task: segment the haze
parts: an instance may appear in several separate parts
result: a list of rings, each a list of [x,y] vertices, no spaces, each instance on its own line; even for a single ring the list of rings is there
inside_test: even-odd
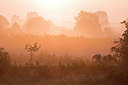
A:
[[[106,11],[108,15],[110,23],[111,22],[118,22],[122,21],[122,20],[127,18],[128,11],[128,0],[63,0],[59,1],[55,0],[21,0],[0,0],[0,14],[5,16],[10,20],[12,16],[16,14],[17,15],[24,19],[26,16],[27,12],[34,11],[38,13],[46,19],[48,20],[52,20],[55,24],[60,26],[64,26],[68,28],[72,29],[74,25],[74,16],[75,16],[82,10],[88,11],[89,12],[102,11]],[[58,4],[58,1],[60,2]]]
[[[114,85],[128,85],[128,0],[0,0],[0,85]]]
[[[65,54],[73,56],[87,56],[89,59],[93,53],[97,53],[101,52],[102,54],[106,54],[109,52],[109,48],[113,45],[113,41],[119,37],[120,37],[123,32],[124,32],[125,28],[121,26],[120,22],[126,19],[127,19],[127,14],[128,7],[127,5],[128,1],[122,0],[117,0],[119,1],[113,0],[114,1],[107,0],[109,1],[101,0],[48,0],[15,0],[1,0],[0,3],[0,36],[1,40],[0,43],[0,47],[3,47],[10,50],[12,54],[17,54],[19,55],[23,53],[24,55],[24,48],[25,44],[39,42],[43,47],[40,51],[40,53],[45,53],[59,55],[65,55]]]

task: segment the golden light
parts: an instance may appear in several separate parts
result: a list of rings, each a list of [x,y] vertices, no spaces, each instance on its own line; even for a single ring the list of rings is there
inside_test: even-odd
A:
[[[41,6],[46,8],[49,9],[59,9],[63,7],[64,7],[64,6],[66,3],[65,4],[66,0],[38,0],[39,5],[41,5]]]

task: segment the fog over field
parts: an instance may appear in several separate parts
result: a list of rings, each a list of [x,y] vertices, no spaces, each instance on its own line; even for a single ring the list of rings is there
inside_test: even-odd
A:
[[[0,62],[0,85],[128,85],[128,49],[128,5],[128,0],[66,0],[10,0],[0,0]]]

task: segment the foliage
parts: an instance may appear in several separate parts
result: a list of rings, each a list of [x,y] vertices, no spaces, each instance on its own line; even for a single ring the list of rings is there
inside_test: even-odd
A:
[[[18,66],[13,65],[11,68],[11,71],[7,72],[12,75],[8,75],[1,77],[0,78],[0,84],[3,85],[20,85],[18,84],[25,85],[39,85],[37,84],[46,85],[123,85],[127,85],[127,80],[126,82],[127,76],[127,71],[119,67],[121,66],[112,65],[114,64],[102,63],[96,64],[91,61],[90,61],[83,57],[73,58],[71,56],[65,55],[67,56],[61,56],[59,61],[58,64],[39,64],[31,66],[27,65],[28,64],[22,65],[16,65]],[[51,55],[51,57],[54,57],[56,61],[58,57],[55,55]],[[51,62],[54,61],[53,58]],[[48,54],[46,57],[49,56]],[[67,62],[68,61],[70,62]],[[66,63],[63,63],[64,62]]]
[[[25,23],[27,24],[24,24],[24,27],[26,31],[27,32],[31,34],[41,35],[45,33],[48,33],[49,31],[49,25],[47,21],[43,18],[38,16],[39,17],[32,18]]]
[[[11,60],[9,55],[7,51],[6,53],[4,50],[4,48],[0,48],[0,75],[2,75],[6,73],[6,71],[7,73],[11,65]]]
[[[128,22],[124,21],[120,23],[125,24],[126,29],[127,28],[125,32],[122,34],[122,38],[121,38],[117,41],[114,42],[115,44],[116,45],[111,48],[111,52],[115,53],[113,54],[121,58],[121,62],[124,64],[128,65]]]
[[[33,46],[29,44],[26,44],[25,48],[29,53],[30,51],[30,66],[32,63],[32,59],[34,56],[34,52],[37,52],[40,48],[42,46],[37,44],[39,43],[34,43],[34,45]]]
[[[8,21],[4,16],[0,15],[0,30],[5,29],[7,29],[9,26],[9,22]]]
[[[82,11],[77,15],[79,16],[75,17],[76,22],[75,29],[76,31],[81,33],[82,34],[93,36],[93,37],[99,35],[97,36],[102,35],[102,31],[98,16],[94,13],[90,13],[83,11]]]

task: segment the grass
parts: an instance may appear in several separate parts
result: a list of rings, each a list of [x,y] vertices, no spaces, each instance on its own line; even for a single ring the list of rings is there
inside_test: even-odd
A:
[[[70,62],[62,63],[61,64],[61,60],[58,64],[49,64],[39,65],[34,64],[33,66],[26,65],[12,65],[8,70],[7,68],[5,73],[0,75],[0,85],[128,85],[128,81],[127,83],[128,77],[128,69],[125,67],[124,67],[117,63],[106,63],[102,62],[99,64],[96,63],[82,58],[74,59],[70,60]]]

